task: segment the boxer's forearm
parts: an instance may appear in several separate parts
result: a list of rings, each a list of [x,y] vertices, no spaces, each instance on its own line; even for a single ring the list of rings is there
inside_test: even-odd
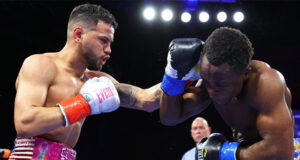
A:
[[[272,100],[266,98],[262,95],[257,98],[256,102],[255,109],[259,110],[256,120],[256,126],[260,135],[262,139],[248,147],[240,150],[239,154],[240,160],[251,160],[249,159],[261,160],[271,159],[278,160],[292,160],[294,155],[293,138],[293,120],[291,115],[288,110],[288,108],[285,104],[284,100],[279,96],[282,94],[273,93],[268,89],[265,90],[269,92],[264,94],[272,97]],[[280,89],[282,87],[276,87]],[[282,91],[279,92],[282,93]]]
[[[175,125],[180,123],[188,119],[189,118],[198,114],[204,110],[210,105],[211,101],[208,97],[206,93],[198,87],[190,87],[184,90],[186,91],[183,94],[171,96],[166,94],[167,93],[163,93],[160,105],[160,115],[162,123],[166,125]]]
[[[182,95],[175,95],[171,96],[166,94],[167,93],[163,93],[162,96],[160,104],[160,115],[161,123],[165,125],[172,126],[176,125],[183,121],[182,117],[181,119],[182,112],[182,108],[183,108],[182,104],[183,98],[182,100]]]
[[[269,159],[280,160],[292,160],[294,155],[293,140],[293,133],[290,128],[292,126],[288,124],[288,120],[283,117],[285,116],[280,116],[280,118],[277,116],[272,116],[260,113],[257,117],[257,126],[259,133],[262,138],[263,139],[245,148],[241,147],[240,151],[238,153],[239,160],[265,160]]]
[[[276,143],[274,142],[278,140],[263,140],[262,141],[255,143],[252,145],[246,148],[242,148],[238,151],[237,155],[239,160],[264,160],[268,159],[285,160],[291,160],[294,158],[287,152],[286,148],[290,148],[289,147],[282,143],[274,144]]]
[[[118,91],[120,99],[120,106],[127,108],[136,109],[145,111],[149,112],[153,112],[154,110],[159,109],[159,104],[162,91],[160,87],[160,83],[153,86],[147,89],[142,89],[138,87],[127,84],[121,83],[117,83],[119,84],[115,84],[115,86]]]
[[[30,137],[40,135],[48,132],[59,127],[64,126],[65,122],[63,115],[58,107],[54,106],[56,107],[32,107],[21,113],[18,112],[18,114],[15,113],[15,125],[17,133],[19,137]]]

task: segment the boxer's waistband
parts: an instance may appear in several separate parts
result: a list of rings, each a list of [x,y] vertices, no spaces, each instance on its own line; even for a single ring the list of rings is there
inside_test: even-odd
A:
[[[16,138],[15,143],[15,147],[12,152],[9,158],[9,160],[26,160],[30,159],[35,160],[75,160],[76,156],[76,151],[73,149],[62,143],[54,142],[43,138],[37,137],[33,137],[29,138]]]

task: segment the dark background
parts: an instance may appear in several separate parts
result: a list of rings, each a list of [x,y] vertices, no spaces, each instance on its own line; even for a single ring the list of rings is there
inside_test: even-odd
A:
[[[204,8],[212,14],[209,22],[205,24],[201,23],[195,17],[190,23],[185,24],[180,21],[179,16],[175,14],[175,18],[172,22],[164,23],[158,18],[153,22],[146,22],[140,14],[147,1],[89,1],[93,3],[100,4],[112,12],[119,23],[119,27],[116,31],[113,45],[111,58],[103,70],[116,78],[119,82],[132,84],[143,88],[147,88],[161,81],[166,63],[168,44],[173,38],[186,37],[197,37],[205,40],[214,29],[221,26],[229,26],[237,28],[246,34],[252,42],[255,49],[254,59],[258,59],[266,62],[279,71],[285,76],[287,84],[292,91],[293,99],[292,109],[300,109],[300,86],[299,77],[300,47],[299,32],[300,2],[294,1],[238,1],[234,3],[225,3],[207,2],[199,3],[195,9]],[[16,136],[13,120],[13,108],[15,92],[14,83],[23,60],[31,54],[47,52],[53,52],[61,50],[65,44],[68,16],[73,7],[84,2],[80,1],[28,1],[1,1],[0,6],[1,70],[0,102],[1,106],[0,115],[1,125],[0,148],[13,148],[13,143]],[[180,159],[183,153],[194,146],[189,130],[193,117],[178,126],[170,127],[161,125],[158,112],[148,113],[141,111],[120,108],[112,113],[88,117],[83,127],[79,141],[76,147],[78,153],[77,160],[93,159],[114,160],[118,159],[131,160],[140,159],[144,160],[163,159],[171,160]],[[216,112],[214,108],[211,106],[199,115],[207,119],[212,128],[213,132],[222,132],[228,139],[232,138],[230,130]],[[170,6],[180,12],[187,6],[181,1],[168,1],[164,0],[152,3],[157,7]],[[231,21],[230,16],[237,8],[245,12],[245,20],[240,25]],[[222,9],[228,12],[228,20],[224,23],[218,23],[215,19],[215,13]]]

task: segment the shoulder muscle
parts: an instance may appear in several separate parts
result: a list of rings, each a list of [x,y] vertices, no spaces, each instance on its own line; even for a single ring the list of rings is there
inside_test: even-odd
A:
[[[48,57],[44,55],[38,54],[34,55],[33,55],[25,59],[21,68],[17,79],[16,86],[18,88],[19,83],[25,81],[31,82],[37,84],[42,83],[46,83],[50,84],[55,76],[54,77],[56,70],[56,66],[51,58]]]

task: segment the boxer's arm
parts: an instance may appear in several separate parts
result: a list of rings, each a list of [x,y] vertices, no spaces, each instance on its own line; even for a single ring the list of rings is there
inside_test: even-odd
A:
[[[104,72],[92,71],[87,71],[86,74],[87,78],[105,76],[109,78],[114,84],[119,94],[120,102],[120,106],[123,107],[133,109],[141,110],[149,112],[152,112],[158,109],[159,109],[159,104],[162,92],[162,91],[160,87],[160,83],[146,89],[143,89],[139,87],[128,84],[123,83],[119,83],[118,81],[108,74]]]
[[[246,148],[240,149],[238,156],[240,160],[264,160],[268,159],[289,160],[293,160],[293,119],[285,100],[284,96],[286,87],[283,81],[283,76],[280,77],[276,76],[277,73],[273,73],[275,75],[268,77],[264,77],[264,81],[259,83],[257,95],[258,96],[256,104],[257,104],[256,109],[259,111],[256,123],[259,132],[262,138],[262,140]]]
[[[61,112],[59,108],[55,106],[51,107],[44,107],[47,96],[48,88],[52,81],[55,75],[56,69],[54,65],[47,57],[40,55],[33,55],[25,60],[21,68],[17,79],[16,86],[16,91],[14,116],[14,120],[16,129],[18,136],[23,137],[28,137],[35,136],[44,133],[64,125],[64,120]]]
[[[149,112],[153,112],[155,110],[159,109],[159,104],[162,92],[161,88],[160,87],[160,83],[146,89],[144,89],[128,84],[120,83],[115,84],[115,86],[118,91],[120,98],[120,102],[121,102],[120,106],[127,108],[136,109],[145,111]]]
[[[164,92],[163,93],[160,104],[160,116],[161,122],[165,125],[170,125],[170,126],[179,124],[180,123],[193,116],[198,114],[208,107],[211,102],[206,91],[202,86],[203,85],[200,85],[196,87],[189,87],[185,89],[184,93],[180,95],[176,95],[172,96],[168,95]]]

